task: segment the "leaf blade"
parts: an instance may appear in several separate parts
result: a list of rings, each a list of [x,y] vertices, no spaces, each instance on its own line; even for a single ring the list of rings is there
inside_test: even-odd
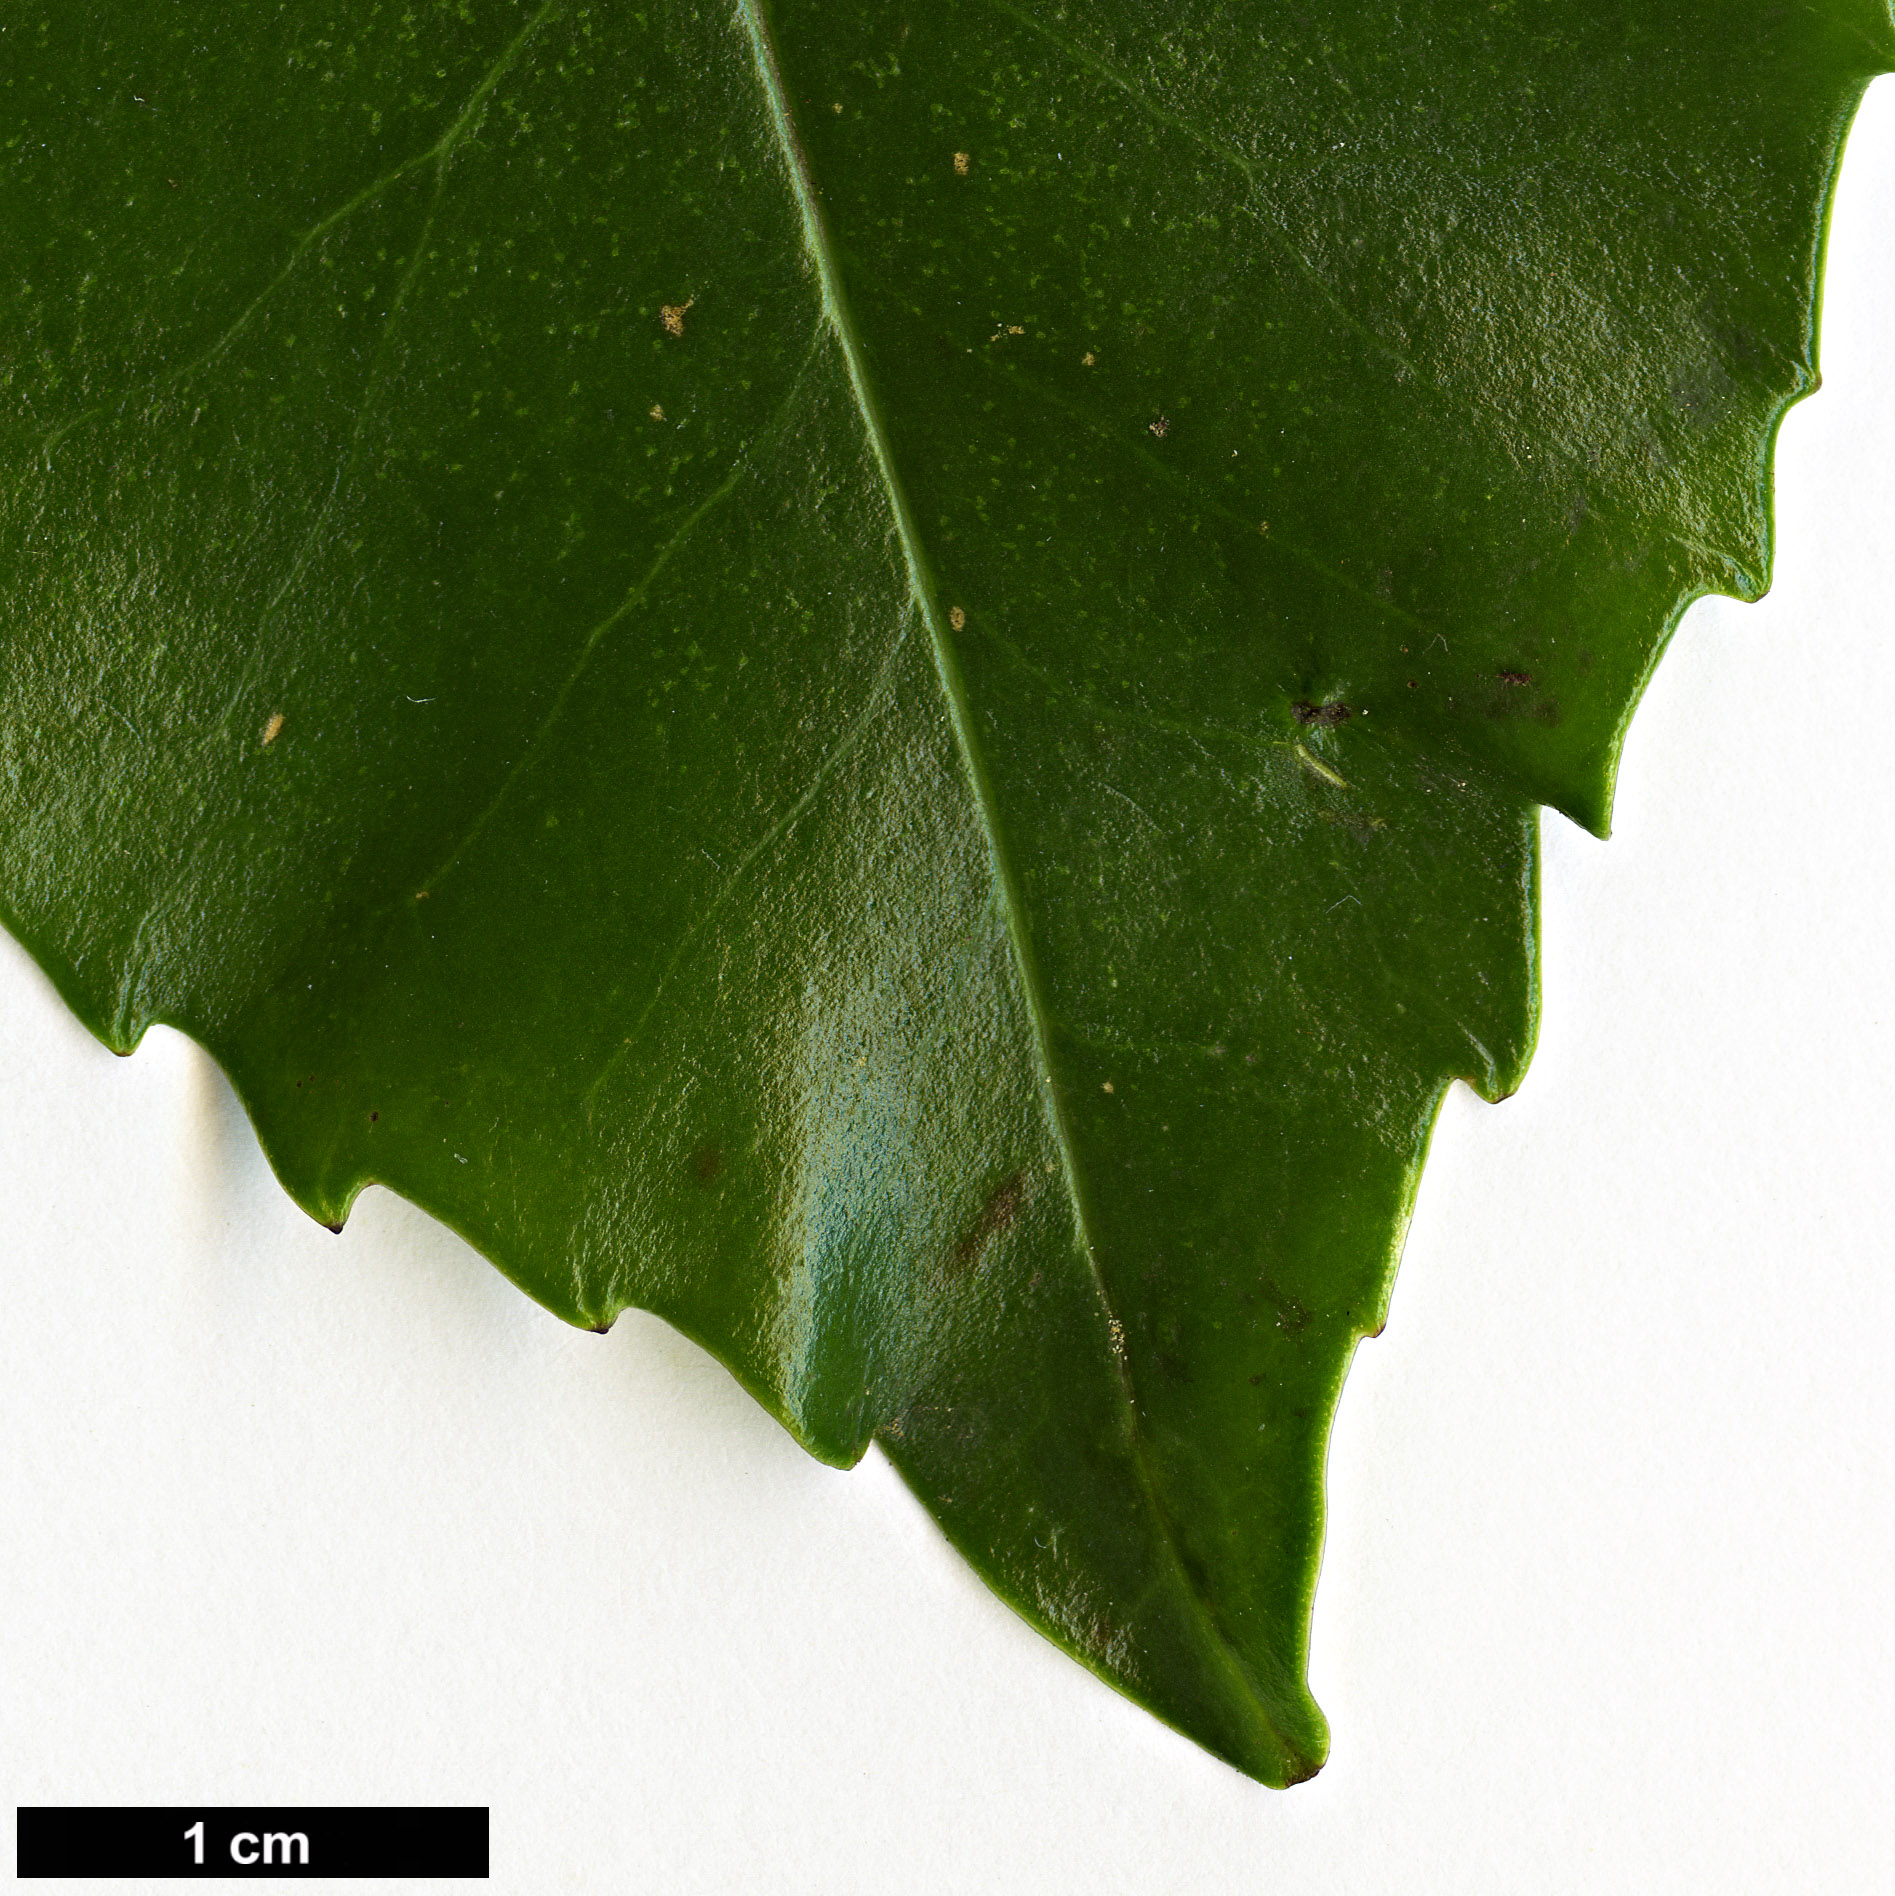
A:
[[[919,36],[883,8],[666,11],[610,33],[556,1],[439,15],[429,41],[368,21],[351,44],[185,30],[96,8],[28,62],[21,180],[57,148],[53,190],[12,193],[28,274],[7,424],[21,478],[6,502],[9,822],[0,857],[6,915],[95,1030],[125,1050],[154,1018],[191,1031],[229,1070],[286,1185],[327,1223],[379,1178],[443,1216],[562,1316],[598,1327],[637,1301],[704,1341],[817,1453],[846,1464],[879,1429],[914,1487],[1000,1591],[1091,1666],[1254,1776],[1293,1782],[1327,1745],[1304,1681],[1328,1420],[1355,1339],[1380,1327],[1427,1129],[1452,1076],[1497,1097],[1519,1083],[1537,1019],[1537,798],[1602,826],[1624,720],[1684,598],[1719,580],[1753,591],[1767,558],[1768,438],[1813,374],[1813,282],[1835,148],[1888,23],[1855,7],[1708,36],[1635,15],[1494,25],[1437,5],[1412,50],[1386,23],[1299,24],[1275,45],[1221,15],[952,8]],[[1662,107],[1738,182],[1682,190],[1686,235],[1657,241],[1644,133]],[[1555,135],[1590,89],[1622,106],[1600,185]],[[1520,164],[1548,150],[1583,203],[1570,214]],[[1491,101],[1498,53],[1553,97]],[[1617,275],[1598,229],[1675,267]],[[1422,92],[1432,145],[1382,137]],[[128,73],[168,75],[151,121]],[[1608,374],[1630,336],[1635,402]]]

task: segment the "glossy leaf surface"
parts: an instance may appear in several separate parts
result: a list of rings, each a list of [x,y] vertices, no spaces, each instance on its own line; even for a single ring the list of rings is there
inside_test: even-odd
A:
[[[875,1438],[994,1587],[1090,1666],[1246,1772],[1282,1784],[1319,1766],[1327,1735],[1303,1678],[1328,1424],[1354,1342],[1379,1327],[1429,1126],[1453,1077],[1497,1099],[1518,1084],[1534,1037],[1537,803],[1603,829],[1624,722],[1684,602],[1766,581],[1769,443],[1785,405],[1812,386],[1821,225],[1848,115],[1892,47],[1882,0],[1591,8],[942,5],[350,5],[320,14],[240,2],[0,12],[5,298],[0,330],[0,893],[8,922],[110,1045],[172,1022],[223,1063],[290,1192],[333,1225],[371,1179],[426,1205],[573,1323],[648,1306],[714,1350],[815,1454],[847,1464]]]

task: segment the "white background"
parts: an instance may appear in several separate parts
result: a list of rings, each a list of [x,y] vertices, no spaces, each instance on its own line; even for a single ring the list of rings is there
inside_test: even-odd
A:
[[[1335,1430],[1312,1680],[1335,1730],[1327,1771],[1288,1795],[1255,1787],[1115,1696],[997,1605],[875,1454],[851,1476],[809,1461],[715,1364],[648,1317],[599,1338],[563,1328],[417,1211],[372,1191],[338,1240],[291,1208],[209,1060],[163,1029],[121,1062],[86,1037],[17,948],[0,942],[0,1799],[13,1802],[489,1802],[500,1890],[888,1892],[1871,1891],[1895,1875],[1895,996],[1895,646],[1895,82],[1881,82],[1857,127],[1835,217],[1823,351],[1827,385],[1782,431],[1776,591],[1757,608],[1709,600],[1691,612],[1634,727],[1609,846],[1546,818],[1544,1036],[1524,1092],[1495,1110],[1457,1089],[1440,1125],[1385,1337],[1360,1350]]]

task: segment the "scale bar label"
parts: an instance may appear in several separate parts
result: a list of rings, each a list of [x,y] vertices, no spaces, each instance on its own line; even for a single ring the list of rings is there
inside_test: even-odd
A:
[[[120,1876],[193,1878],[366,1877],[487,1877],[489,1873],[489,1814],[487,1808],[198,1807],[21,1807],[16,1811],[17,1874],[20,1879]]]

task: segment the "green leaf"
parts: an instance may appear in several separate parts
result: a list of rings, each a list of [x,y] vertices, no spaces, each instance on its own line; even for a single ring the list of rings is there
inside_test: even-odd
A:
[[[1685,603],[1709,589],[1755,597],[1769,570],[1768,450],[1785,406],[1812,387],[1821,234],[1841,138],[1867,79],[1895,59],[1884,0],[1403,9],[869,4],[355,6],[333,21],[261,5],[98,3],[0,18],[6,303],[0,329],[0,898],[6,918],[95,1033],[127,1052],[155,1019],[194,1035],[228,1071],[286,1188],[331,1225],[372,1180],[427,1206],[573,1323],[647,1306],[713,1350],[815,1454],[846,1465],[875,1438],[991,1585],[1086,1664],[1245,1772],[1286,1784],[1320,1766],[1327,1732],[1304,1682],[1327,1429],[1354,1343],[1379,1328],[1429,1127],[1454,1077],[1497,1099],[1519,1084],[1535,1031],[1538,803],[1602,831],[1629,710]]]

